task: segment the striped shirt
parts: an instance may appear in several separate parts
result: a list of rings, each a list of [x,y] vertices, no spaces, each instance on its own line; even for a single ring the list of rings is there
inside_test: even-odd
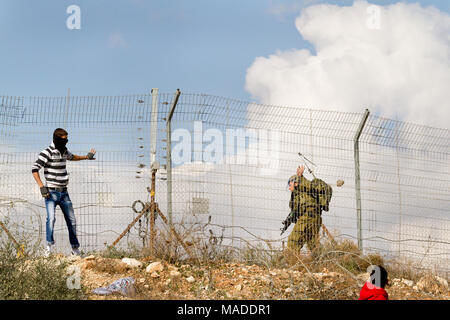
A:
[[[69,181],[68,174],[66,168],[66,160],[73,160],[73,154],[68,150],[65,151],[63,155],[61,155],[60,151],[56,148],[53,142],[50,146],[45,149],[39,154],[37,159],[32,167],[32,172],[38,172],[42,168],[44,168],[44,174],[46,182],[46,187],[63,187],[67,186]]]

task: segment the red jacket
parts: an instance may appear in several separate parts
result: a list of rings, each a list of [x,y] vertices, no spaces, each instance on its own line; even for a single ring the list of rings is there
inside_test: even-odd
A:
[[[377,287],[371,284],[368,284],[368,282],[366,282],[362,288],[360,292],[360,296],[358,300],[388,300],[388,293],[383,288]],[[370,289],[369,286],[367,285],[370,285]]]

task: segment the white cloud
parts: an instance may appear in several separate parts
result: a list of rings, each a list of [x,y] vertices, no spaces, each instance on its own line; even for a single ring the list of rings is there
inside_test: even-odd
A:
[[[279,51],[268,57],[258,57],[247,71],[246,88],[260,103],[279,105],[293,105],[311,108],[330,109],[343,111],[362,112],[364,107],[388,117],[398,117],[403,120],[447,128],[450,115],[449,101],[450,67],[450,16],[433,7],[423,8],[419,5],[399,3],[387,6],[380,6],[380,29],[368,28],[368,22],[371,17],[367,9],[371,5],[365,1],[356,1],[352,6],[344,7],[333,5],[313,5],[303,10],[301,15],[296,19],[296,27],[303,37],[312,43],[317,53],[316,55],[305,49],[295,49],[283,52]]]
[[[278,20],[283,22],[287,22],[291,17],[298,14],[304,8],[311,5],[319,3],[324,0],[296,0],[291,2],[287,1],[283,1],[282,3],[276,3],[275,1],[271,1],[271,2],[266,11],[266,12],[274,17]]]

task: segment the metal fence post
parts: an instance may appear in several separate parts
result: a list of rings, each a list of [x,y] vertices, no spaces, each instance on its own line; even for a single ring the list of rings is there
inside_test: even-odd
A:
[[[156,160],[157,140],[158,115],[158,93],[159,89],[154,87],[151,91],[152,99],[151,120],[151,134],[150,139],[151,145],[150,162],[151,167]]]
[[[156,210],[155,206],[156,172],[159,168],[159,164],[156,160],[157,141],[158,113],[158,88],[152,88],[151,92],[152,96],[151,124],[150,139],[151,146],[150,147],[150,161],[152,173],[151,178],[151,186],[150,193],[151,197],[150,218],[150,250],[152,256],[154,254],[155,232],[155,216]]]
[[[166,120],[166,129],[167,139],[166,146],[167,144],[166,151],[166,157],[167,165],[166,163],[167,181],[167,210],[169,225],[172,225],[172,176],[171,153],[171,122],[179,97],[181,93],[179,89],[177,89],[176,93],[175,93],[169,113]]]
[[[356,198],[357,220],[357,229],[358,247],[361,252],[363,251],[362,236],[362,217],[361,202],[360,179],[360,173],[359,150],[359,139],[368,117],[370,113],[367,108],[364,113],[356,133],[354,139],[354,151],[355,173],[355,186]]]

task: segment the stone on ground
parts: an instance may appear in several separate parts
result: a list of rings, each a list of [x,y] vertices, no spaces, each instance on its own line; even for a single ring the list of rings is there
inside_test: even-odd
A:
[[[131,258],[123,258],[121,261],[126,264],[134,268],[138,268],[142,267],[143,263],[135,259]]]
[[[160,262],[152,262],[154,263],[150,263],[146,268],[146,272],[149,273],[153,273],[159,271],[163,271],[164,267],[162,263]]]

